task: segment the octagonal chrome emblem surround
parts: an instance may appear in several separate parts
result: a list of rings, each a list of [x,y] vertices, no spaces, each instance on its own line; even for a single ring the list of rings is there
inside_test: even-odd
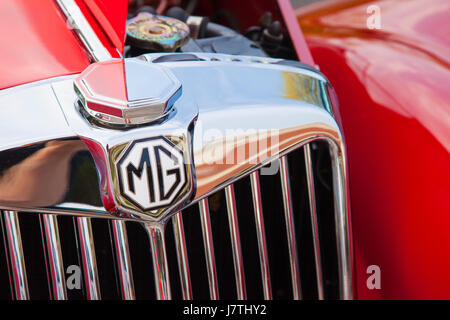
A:
[[[188,146],[183,136],[157,136],[136,140],[113,147],[110,151],[110,165],[116,204],[125,212],[129,212],[148,220],[159,220],[176,210],[179,205],[191,195],[194,180],[189,155]]]
[[[74,87],[83,108],[86,113],[102,124],[129,126],[150,123],[163,117],[167,114],[174,103],[182,94],[182,86],[180,82],[168,68],[155,64],[151,64],[138,59],[129,59],[123,60],[117,59],[109,61],[94,63],[81,73],[74,81]]]

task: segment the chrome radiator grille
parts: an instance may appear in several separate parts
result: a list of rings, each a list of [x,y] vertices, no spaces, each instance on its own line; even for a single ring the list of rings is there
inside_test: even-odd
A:
[[[350,298],[351,286],[348,270],[349,258],[339,248],[348,240],[339,227],[342,221],[336,212],[338,187],[342,178],[334,168],[335,162],[327,141],[314,141],[279,159],[279,172],[275,175],[262,175],[256,171],[218,192],[189,207],[173,217],[166,227],[165,236],[167,257],[160,257],[168,266],[172,298],[177,299],[327,299]],[[158,276],[163,271],[155,269],[151,253],[152,248],[145,230],[139,223],[104,219],[3,211],[2,216],[2,229],[4,244],[0,251],[0,298],[25,299],[154,299],[158,297]],[[82,277],[81,289],[68,288],[69,278],[78,266]]]

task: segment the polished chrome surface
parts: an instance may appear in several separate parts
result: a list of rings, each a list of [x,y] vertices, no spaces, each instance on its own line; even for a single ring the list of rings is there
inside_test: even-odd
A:
[[[333,173],[333,180],[334,202],[338,258],[339,262],[340,286],[340,298],[346,300],[353,299],[352,264],[352,245],[350,237],[349,213],[348,206],[349,206],[348,189],[345,154],[342,142],[329,141]]]
[[[311,149],[310,144],[304,145],[304,152],[306,175],[307,180],[309,201],[311,222],[312,226],[313,243],[315,264],[316,270],[316,279],[318,291],[318,296],[319,300],[324,300],[324,292],[322,274],[322,268],[320,246],[318,224],[317,218],[316,203],[315,188],[313,172],[313,167],[311,157]]]
[[[24,258],[20,227],[19,226],[18,213],[14,211],[3,211],[3,217],[8,255],[11,269],[10,273],[11,281],[16,300],[27,300],[30,298],[28,286],[27,275]]]
[[[263,286],[264,298],[266,300],[271,300],[272,298],[271,283],[269,265],[267,249],[265,229],[264,224],[263,211],[258,171],[254,171],[250,176],[254,211],[255,218],[256,230],[258,241],[258,246],[261,269],[262,285]]]
[[[76,136],[69,126],[54,94],[51,86],[52,82],[57,81],[71,80],[73,77],[61,77],[28,84],[11,88],[0,90],[0,105],[6,106],[2,108],[2,115],[0,118],[0,151],[6,150],[23,146],[33,143]]]
[[[150,239],[151,249],[152,253],[153,269],[156,292],[157,300],[170,300],[172,297],[171,291],[169,274],[167,256],[164,235],[164,226],[159,224],[144,224],[145,229],[146,229]]]
[[[113,60],[95,63],[86,68],[74,81],[74,89],[84,110],[95,120],[106,125],[110,124],[123,127],[128,127],[152,122],[166,116],[175,102],[180,96],[182,92],[182,87],[180,82],[167,67],[156,64],[151,64],[138,59],[129,59],[125,60],[113,59]]]
[[[65,274],[58,227],[58,223],[57,216],[49,214],[42,214],[41,216],[43,228],[43,239],[48,257],[47,267],[50,280],[52,295],[53,299],[58,300],[67,300],[67,295],[65,279]]]
[[[94,61],[105,61],[111,59],[111,55],[98,38],[96,34],[82,13],[80,9],[74,0],[56,0],[71,26],[76,32],[82,42],[90,55]]]
[[[241,246],[237,213],[234,190],[234,186],[231,184],[225,188],[225,193],[226,199],[231,241],[232,247],[233,260],[235,273],[235,277],[237,293],[237,299],[242,300],[246,299],[246,289],[244,273],[244,267]]]
[[[123,300],[135,300],[134,284],[131,264],[128,239],[125,221],[121,220],[114,220],[111,222],[112,226],[114,245],[118,268],[120,283],[121,292]]]
[[[82,217],[78,217],[77,220],[78,231],[80,247],[81,247],[81,256],[85,281],[87,296],[88,300],[97,300],[101,299],[100,289],[98,275],[97,264],[95,252],[94,241],[91,222],[90,218]]]
[[[214,249],[212,230],[211,226],[209,206],[207,197],[199,201],[200,218],[201,218],[202,233],[206,260],[206,264],[209,286],[210,296],[211,300],[219,300],[219,294],[217,278],[217,274]]]
[[[86,169],[95,174],[95,164],[91,157],[85,144],[79,139],[68,138],[24,146],[21,150],[17,150],[0,152],[0,161],[2,165],[0,172],[0,203],[6,207],[13,206],[42,208],[57,205],[67,205],[67,208],[74,207],[83,207],[80,198],[70,192],[74,187],[74,180],[70,178],[75,176],[78,181],[84,184],[84,191],[91,194],[85,204],[93,203],[100,207],[101,201],[98,189],[97,177],[93,175],[87,176]],[[72,200],[79,205],[71,204]],[[86,209],[94,208],[86,205]]]
[[[172,219],[174,234],[175,238],[177,258],[181,284],[183,297],[184,300],[192,300],[192,289],[190,276],[188,255],[187,252],[185,236],[184,231],[184,227],[181,213],[177,213]]]
[[[292,286],[293,292],[293,297],[295,301],[301,299],[301,292],[299,270],[296,241],[295,234],[295,228],[292,204],[292,198],[287,157],[285,156],[280,159],[280,173],[282,189],[283,199],[284,212],[285,214],[286,230],[288,244],[290,265]]]
[[[163,223],[174,214],[218,191],[258,169],[315,140],[326,140],[330,145],[333,161],[336,230],[339,252],[341,297],[351,299],[351,248],[347,210],[347,199],[345,157],[341,133],[329,109],[329,102],[323,87],[328,82],[320,73],[308,69],[282,65],[279,59],[259,58],[198,53],[200,61],[163,62],[158,64],[172,71],[183,87],[183,93],[166,117],[156,124],[122,130],[114,130],[98,127],[87,120],[76,106],[77,96],[73,89],[73,77],[63,77],[0,91],[0,104],[10,106],[4,110],[7,116],[0,118],[0,162],[10,164],[4,160],[26,155],[15,165],[3,167],[0,173],[0,209],[13,210],[136,220],[151,223]],[[113,177],[112,152],[118,152],[134,141],[159,136],[170,137],[182,143],[194,188],[188,190],[180,201],[164,210],[162,218],[154,219],[131,210],[126,210],[117,203],[117,184]],[[88,152],[93,157],[89,161],[99,185],[91,194],[94,200],[83,202],[75,198],[69,201],[63,196],[55,196],[55,189],[63,195],[69,194],[72,186],[67,176],[75,166],[70,160],[77,152]],[[262,147],[246,154],[241,160],[227,163],[227,155],[233,151],[237,155],[241,146],[250,151],[255,144]],[[164,54],[151,54],[144,57],[150,64]],[[24,171],[30,163],[36,165],[32,171]],[[55,180],[57,188],[47,188]],[[13,176],[17,181],[12,189]],[[85,181],[82,186],[93,185]]]

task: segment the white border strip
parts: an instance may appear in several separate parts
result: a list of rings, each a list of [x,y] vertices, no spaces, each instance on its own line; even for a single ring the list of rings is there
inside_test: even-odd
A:
[[[106,61],[112,59],[112,57],[108,50],[105,48],[84,16],[74,0],[57,0],[58,4],[67,18],[68,23],[76,32],[88,51],[92,58],[97,62],[102,61]]]

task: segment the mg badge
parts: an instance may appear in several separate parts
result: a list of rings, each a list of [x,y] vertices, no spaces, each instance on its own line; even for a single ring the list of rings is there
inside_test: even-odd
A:
[[[178,202],[183,195],[183,190],[186,191],[189,178],[186,169],[185,159],[183,151],[168,139],[165,137],[160,136],[158,137],[142,139],[134,141],[124,148],[116,160],[116,174],[117,174],[121,204],[130,207],[136,211],[148,214],[154,217],[158,217],[166,210],[157,210],[169,208]]]

